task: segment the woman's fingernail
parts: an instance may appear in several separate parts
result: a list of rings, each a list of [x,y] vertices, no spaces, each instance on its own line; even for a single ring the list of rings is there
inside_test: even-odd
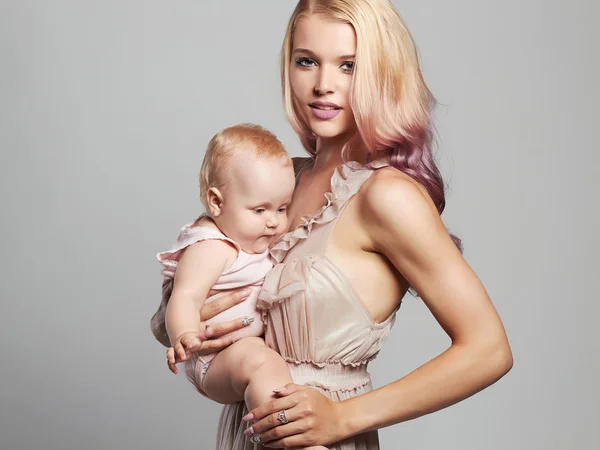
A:
[[[254,432],[253,427],[251,427],[249,428],[244,431],[244,435],[249,436],[253,434],[254,434]]]
[[[251,293],[252,292],[251,289],[245,289],[240,292],[240,296],[243,298],[247,298]]]
[[[249,317],[247,316],[242,319],[242,323],[244,326],[248,326],[249,325],[255,321],[255,318],[253,317]]]
[[[285,392],[286,388],[284,387],[276,389],[274,389],[273,392],[276,393],[280,393]]]
[[[250,421],[254,419],[254,417],[253,413],[250,413],[246,415],[240,420],[245,421]]]

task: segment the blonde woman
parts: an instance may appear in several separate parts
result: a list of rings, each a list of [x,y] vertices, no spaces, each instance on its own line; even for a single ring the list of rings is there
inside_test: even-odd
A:
[[[429,414],[465,399],[500,379],[512,367],[512,356],[503,325],[482,284],[461,255],[459,240],[448,233],[440,217],[445,205],[443,183],[431,153],[431,111],[435,102],[423,79],[412,37],[389,0],[300,0],[290,20],[282,50],[282,80],[284,101],[289,119],[310,157],[295,160],[297,186],[289,210],[290,230],[273,245],[270,253],[278,264],[267,274],[258,302],[266,314],[266,344],[286,359],[295,382],[275,390],[278,398],[249,412],[242,403],[225,406],[221,416],[217,449],[232,450],[324,445],[331,449],[370,450],[379,449],[377,429]],[[415,291],[453,342],[445,352],[397,381],[373,390],[366,367],[386,341],[401,301],[410,288]],[[212,338],[203,343],[207,352],[227,346],[229,341],[217,337],[242,326],[239,320],[213,327]],[[207,318],[239,301],[238,293],[206,306],[201,315]]]

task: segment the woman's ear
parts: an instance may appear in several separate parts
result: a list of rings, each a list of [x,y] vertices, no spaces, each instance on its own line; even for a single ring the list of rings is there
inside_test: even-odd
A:
[[[218,217],[222,213],[223,203],[223,197],[218,188],[212,187],[208,191],[206,195],[207,205],[208,205],[209,213],[212,217]]]

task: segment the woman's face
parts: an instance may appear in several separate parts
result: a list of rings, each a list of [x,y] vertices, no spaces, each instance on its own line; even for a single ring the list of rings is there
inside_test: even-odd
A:
[[[291,91],[297,114],[303,118],[317,137],[324,139],[336,138],[355,129],[355,122],[349,101],[356,47],[356,37],[352,25],[329,19],[322,15],[315,14],[300,20],[296,27],[290,64],[290,77]]]

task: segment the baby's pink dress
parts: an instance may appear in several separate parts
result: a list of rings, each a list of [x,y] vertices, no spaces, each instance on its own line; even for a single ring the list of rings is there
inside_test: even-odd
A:
[[[232,265],[224,270],[212,289],[222,291],[207,298],[206,303],[210,302],[232,290],[248,287],[253,291],[249,297],[241,303],[205,321],[206,324],[221,323],[247,316],[255,318],[254,322],[248,326],[225,335],[223,337],[238,338],[263,335],[264,325],[261,318],[261,313],[255,308],[259,291],[267,272],[273,267],[268,250],[261,254],[250,254],[243,251],[238,243],[227,237],[218,230],[210,227],[193,226],[194,222],[183,226],[175,244],[170,250],[156,254],[163,267],[163,277],[162,300],[157,311],[151,319],[151,329],[156,339],[166,347],[171,347],[165,324],[165,316],[167,305],[173,289],[173,282],[178,263],[185,249],[196,242],[215,239],[226,241],[234,246],[238,252],[237,258]],[[215,357],[217,353],[200,356],[196,355],[184,363],[186,373],[191,383],[203,394],[202,383],[210,361]]]

